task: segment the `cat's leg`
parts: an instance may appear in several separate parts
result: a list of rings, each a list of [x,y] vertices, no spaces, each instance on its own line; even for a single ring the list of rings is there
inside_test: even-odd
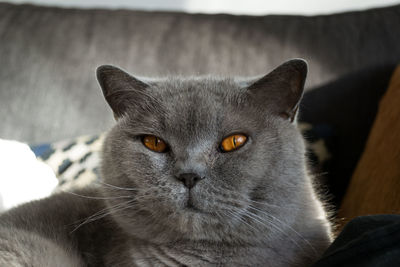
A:
[[[21,229],[0,227],[0,266],[21,267],[29,266],[36,267],[76,267],[85,266],[79,256],[69,249],[62,247],[54,242],[35,233],[30,232]]]

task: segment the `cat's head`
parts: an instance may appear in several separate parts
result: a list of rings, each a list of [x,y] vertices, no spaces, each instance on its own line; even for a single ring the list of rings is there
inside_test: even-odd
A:
[[[155,80],[140,80],[113,66],[100,66],[96,73],[105,97],[113,111],[117,122],[106,138],[103,155],[102,174],[105,183],[104,190],[111,213],[119,224],[133,235],[157,242],[171,241],[176,239],[212,240],[257,238],[263,235],[276,235],[276,224],[291,224],[302,203],[303,198],[310,186],[305,179],[304,145],[296,125],[296,115],[303,90],[308,65],[302,60],[295,59],[285,63],[260,79],[238,79],[207,77],[181,78],[171,78]],[[278,219],[269,225],[262,222],[268,216]]]

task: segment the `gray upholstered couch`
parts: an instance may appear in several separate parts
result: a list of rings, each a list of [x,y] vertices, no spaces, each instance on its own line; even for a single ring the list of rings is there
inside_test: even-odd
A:
[[[108,129],[112,124],[113,119],[96,82],[94,73],[97,66],[104,64],[115,64],[137,75],[154,76],[178,74],[189,75],[206,74],[252,76],[265,73],[287,59],[295,57],[305,58],[309,63],[310,69],[306,95],[302,107],[301,119],[316,124],[331,124],[335,130],[335,137],[331,149],[336,160],[330,164],[331,188],[339,199],[363,147],[376,111],[378,101],[385,89],[394,65],[400,61],[400,6],[395,6],[359,12],[310,17],[294,16],[266,16],[258,17],[244,16],[188,14],[184,13],[65,9],[0,3],[0,138],[15,139],[31,143],[48,142],[90,133],[98,133]]]

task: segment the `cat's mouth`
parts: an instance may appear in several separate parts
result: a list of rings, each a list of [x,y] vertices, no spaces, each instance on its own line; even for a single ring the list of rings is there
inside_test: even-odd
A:
[[[189,191],[188,194],[188,195],[184,208],[184,210],[186,210],[190,212],[203,213],[205,212],[203,211],[196,205],[193,197],[193,193]]]
[[[193,212],[202,213],[202,211],[194,206],[190,204],[187,204],[184,209],[188,211]]]

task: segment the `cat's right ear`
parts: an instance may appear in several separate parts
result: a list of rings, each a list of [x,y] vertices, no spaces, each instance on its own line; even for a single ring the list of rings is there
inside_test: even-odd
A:
[[[248,87],[249,92],[254,98],[258,102],[262,105],[267,107],[278,115],[293,122],[295,121],[300,101],[302,97],[308,68],[306,61],[299,59],[293,59],[284,63],[276,68],[271,72],[255,82]]]
[[[148,86],[147,84],[135,78],[124,71],[116,67],[109,65],[103,65],[98,67],[96,71],[97,79],[102,89],[105,98],[114,113],[114,117],[117,119],[127,112],[129,108],[140,102],[140,97]]]

